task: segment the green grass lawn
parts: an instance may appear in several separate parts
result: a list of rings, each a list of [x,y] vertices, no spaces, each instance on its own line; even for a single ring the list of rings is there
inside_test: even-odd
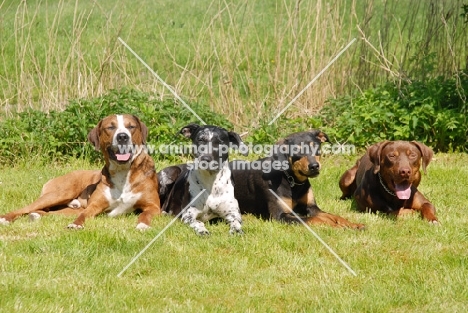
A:
[[[464,312],[468,304],[468,290],[466,286],[468,274],[468,217],[466,211],[468,200],[468,154],[444,154],[436,155],[421,183],[420,189],[437,207],[441,226],[431,226],[416,216],[395,220],[383,216],[357,213],[350,210],[351,201],[338,201],[340,194],[337,183],[342,171],[353,163],[353,158],[332,156],[324,158],[322,175],[311,181],[321,209],[367,225],[367,230],[359,231],[314,227],[315,231],[356,271],[357,277],[353,276],[303,227],[259,220],[250,216],[244,216],[244,236],[230,236],[226,224],[207,225],[212,235],[205,238],[198,237],[190,228],[177,221],[120,277],[116,275],[173,219],[168,216],[154,218],[152,230],[144,232],[135,231],[136,216],[127,216],[115,219],[99,217],[87,221],[85,230],[71,231],[64,228],[73,219],[69,217],[49,216],[33,224],[23,217],[11,225],[0,227],[0,312],[287,312]],[[42,186],[48,179],[76,168],[93,168],[87,162],[78,161],[65,165],[41,165],[24,163],[0,168],[0,214],[26,205],[37,197]]]
[[[134,215],[111,219],[104,216],[88,220],[83,231],[66,230],[71,217],[49,216],[33,224],[23,217],[10,226],[0,226],[0,312],[465,312],[468,305],[468,219],[465,208],[468,202],[468,154],[438,154],[428,169],[419,189],[437,206],[441,226],[432,226],[415,215],[396,220],[384,216],[358,213],[351,210],[351,201],[339,201],[338,180],[343,171],[354,163],[355,158],[332,156],[324,157],[322,174],[312,182],[319,206],[324,210],[367,225],[363,232],[314,226],[315,231],[358,275],[353,277],[302,225],[291,226],[244,216],[244,236],[229,236],[229,226],[222,223],[209,225],[211,236],[201,239],[187,226],[176,221],[120,278],[116,275],[173,219],[169,215],[155,218],[150,231],[135,231],[136,219]],[[437,2],[325,1],[286,1],[146,0],[136,3],[127,0],[79,1],[48,0],[44,1],[4,1],[0,3],[0,119],[30,108],[48,110],[65,108],[70,99],[94,97],[114,88],[129,87],[153,93],[159,99],[173,98],[116,38],[122,38],[169,84],[189,103],[200,103],[225,116],[239,129],[252,130],[275,115],[353,38],[360,39],[287,111],[288,116],[309,116],[321,108],[325,100],[351,90],[360,90],[386,80],[387,73],[381,69],[382,60],[390,58],[387,71],[403,70],[411,75],[425,72],[425,68],[464,68],[464,23],[456,20],[460,7],[458,0]],[[97,166],[79,160],[57,164],[43,164],[40,156],[31,156],[12,165],[0,163],[0,214],[25,206],[38,197],[42,186],[47,180],[75,169],[92,168]],[[365,40],[364,36],[384,54],[378,57]]]

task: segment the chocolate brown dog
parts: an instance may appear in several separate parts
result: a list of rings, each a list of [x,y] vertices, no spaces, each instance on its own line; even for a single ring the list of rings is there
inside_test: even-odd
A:
[[[370,146],[363,157],[357,161],[355,165],[344,173],[341,178],[339,184],[343,194],[341,199],[354,197],[358,210],[363,212],[369,210],[374,213],[378,211],[391,214],[400,215],[411,212],[419,211],[422,217],[432,223],[437,224],[436,209],[417,189],[421,179],[420,166],[425,171],[433,156],[432,150],[423,144],[415,141],[385,141]]]

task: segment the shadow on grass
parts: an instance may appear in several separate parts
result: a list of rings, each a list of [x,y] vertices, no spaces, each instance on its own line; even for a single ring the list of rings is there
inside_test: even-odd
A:
[[[356,202],[355,200],[351,198],[343,199],[340,198],[341,201],[350,203],[350,209],[353,213],[354,212],[365,214],[371,214],[376,215],[382,218],[393,221],[397,222],[397,215],[395,214],[390,214],[379,212],[374,213],[369,209],[364,212],[358,209],[357,206]]]

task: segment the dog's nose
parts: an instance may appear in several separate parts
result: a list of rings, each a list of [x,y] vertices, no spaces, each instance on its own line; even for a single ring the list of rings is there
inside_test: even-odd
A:
[[[411,173],[411,169],[409,167],[399,168],[399,173],[401,177],[409,177]]]
[[[214,159],[210,156],[208,155],[204,155],[199,158],[200,161],[210,162]]]
[[[320,169],[320,165],[317,163],[310,163],[308,166],[309,170],[312,171],[318,171]]]
[[[120,133],[118,134],[117,135],[117,142],[120,144],[124,144],[128,142],[129,138],[129,136],[125,133]]]

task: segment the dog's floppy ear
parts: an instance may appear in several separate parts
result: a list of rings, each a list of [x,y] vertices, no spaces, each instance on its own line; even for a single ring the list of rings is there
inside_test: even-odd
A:
[[[427,146],[419,142],[415,141],[411,141],[411,144],[415,145],[420,151],[421,152],[422,160],[422,165],[424,173],[426,173],[426,167],[428,166],[432,159],[433,155],[433,151]]]
[[[197,130],[200,126],[198,124],[192,123],[190,124],[185,126],[181,128],[182,129],[178,132],[181,134],[185,137],[187,138],[191,138],[192,135],[196,133]]]
[[[390,142],[388,141],[384,141],[379,143],[374,144],[367,149],[367,153],[369,156],[370,161],[374,164],[374,174],[378,173],[380,170],[380,157],[382,149]]]
[[[284,146],[288,146],[289,144],[286,139],[280,139],[275,143],[273,151],[275,152],[277,152],[272,155],[273,158],[282,162],[285,161],[287,161],[289,157],[290,156],[285,154],[282,152],[289,151],[289,147],[285,148]]]
[[[89,142],[94,146],[95,150],[100,150],[100,144],[99,135],[99,131],[101,126],[102,120],[101,120],[96,127],[95,127],[89,132],[88,137],[87,136]]]
[[[316,138],[322,143],[326,142],[330,142],[330,140],[328,136],[323,132],[319,130],[311,130],[310,133],[312,136]]]
[[[242,155],[247,156],[249,152],[248,148],[244,143],[240,137],[236,132],[229,131],[228,133],[229,141],[234,149],[237,149]]]
[[[148,130],[147,126],[137,117],[138,116],[132,115],[135,120],[136,120],[140,127],[142,136],[142,144],[146,144],[147,139],[148,135]]]

